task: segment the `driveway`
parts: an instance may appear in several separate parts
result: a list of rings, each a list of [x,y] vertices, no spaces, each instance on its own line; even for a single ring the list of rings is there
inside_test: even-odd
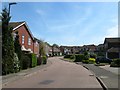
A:
[[[37,70],[39,71],[35,74],[31,75],[28,77],[27,77],[20,79],[17,80],[12,82],[2,86],[4,87],[2,88],[96,88],[96,89],[98,88],[102,90],[102,87],[101,86],[94,75],[91,72],[80,65],[78,65],[74,63],[67,62],[59,59],[61,58],[59,57],[55,57],[47,59],[53,63],[50,66],[40,70]]]
[[[114,90],[120,90],[120,89],[117,88],[119,88],[119,84],[118,86],[119,82],[119,78],[118,71],[116,70],[119,70],[115,68],[111,68],[107,66],[103,66],[99,67],[100,66],[96,66],[93,64],[81,64],[92,72],[103,81],[104,84],[106,85],[107,89],[112,90],[110,89]],[[115,71],[112,71],[113,70]]]

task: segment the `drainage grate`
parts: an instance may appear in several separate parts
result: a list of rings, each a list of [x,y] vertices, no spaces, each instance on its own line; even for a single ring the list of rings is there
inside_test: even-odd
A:
[[[46,84],[46,85],[54,82],[54,80],[45,80],[39,83],[42,84]]]

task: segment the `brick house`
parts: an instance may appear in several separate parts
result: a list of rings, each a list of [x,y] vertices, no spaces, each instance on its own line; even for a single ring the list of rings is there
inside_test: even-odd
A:
[[[34,46],[33,44],[34,47],[33,48],[34,52],[33,50],[34,54],[36,54],[38,58],[39,54],[39,43],[40,43],[38,39],[34,37]]]
[[[18,32],[19,38],[19,43],[20,41],[22,51],[30,53],[33,53],[37,55],[38,57],[39,53],[39,48],[38,41],[35,39],[30,31],[30,30],[25,21],[21,22],[11,22],[10,21],[9,26],[13,28],[13,37],[15,38],[16,35],[15,32]]]
[[[62,53],[62,55],[67,54],[80,54],[81,48],[83,47],[79,46],[60,46],[60,49]]]
[[[116,58],[120,58],[120,38],[105,38],[104,44],[106,55],[106,57],[112,59]]]
[[[53,56],[57,56],[62,55],[60,48],[60,47],[54,44],[52,46],[52,54]]]
[[[52,53],[52,47],[49,43],[45,42],[45,52],[47,56],[53,56]]]
[[[99,56],[105,56],[105,49],[104,44],[99,44],[98,46],[97,44],[96,51],[95,53]]]
[[[62,54],[63,55],[65,55],[68,54],[66,55],[73,54],[73,47],[71,46],[60,46],[60,50]]]
[[[92,44],[90,45],[86,45],[82,46],[81,53],[85,53],[83,52],[88,51],[89,54],[94,54],[96,51],[96,47],[97,49],[96,45]]]

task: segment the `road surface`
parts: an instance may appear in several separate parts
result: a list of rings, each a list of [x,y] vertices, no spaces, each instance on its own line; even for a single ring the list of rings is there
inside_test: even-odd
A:
[[[95,76],[93,76],[91,72],[80,65],[78,65],[74,63],[67,62],[60,59],[60,57],[55,57],[47,59],[49,60],[53,63],[50,66],[37,71],[37,73],[23,78],[12,82],[2,86],[4,87],[2,88],[100,88],[102,90],[102,88],[98,81],[97,80]]]

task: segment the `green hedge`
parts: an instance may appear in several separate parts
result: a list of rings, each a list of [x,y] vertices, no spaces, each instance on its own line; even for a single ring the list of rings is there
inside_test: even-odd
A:
[[[71,55],[65,55],[64,58],[69,58],[73,55],[69,54]]]
[[[116,59],[113,59],[113,61],[110,66],[111,67],[120,67],[120,58]]]
[[[82,63],[88,64],[89,62],[89,60],[82,60]]]
[[[75,57],[75,61],[73,62],[80,62],[84,59],[84,55],[82,54],[76,54]]]
[[[48,57],[44,56],[42,58],[42,64],[46,64],[47,62],[47,58]]]
[[[89,64],[95,64],[96,63],[95,60],[96,62],[95,58],[89,58]]]
[[[82,54],[74,54],[76,55],[71,54],[69,55],[65,55],[64,58],[75,59],[74,62],[80,62],[84,59],[84,55]]]
[[[38,66],[37,65],[37,58],[35,54],[32,54],[32,67]]]
[[[95,54],[90,54],[90,58],[95,58],[96,60],[97,55]]]
[[[21,57],[22,63],[21,62],[22,66],[21,64],[22,68],[22,69],[26,69],[30,67],[30,63],[31,59],[27,56],[29,55],[22,54],[22,59]]]
[[[90,64],[95,64],[95,59],[94,58],[90,58],[87,60],[82,60],[83,63]]]
[[[34,67],[37,66],[37,58],[35,54],[31,53],[32,54],[28,54],[29,58],[31,59],[30,62],[30,67]]]
[[[41,65],[42,63],[42,58],[39,56],[37,59],[37,65]]]
[[[73,55],[69,57],[71,58],[69,59],[75,59],[75,56]]]

